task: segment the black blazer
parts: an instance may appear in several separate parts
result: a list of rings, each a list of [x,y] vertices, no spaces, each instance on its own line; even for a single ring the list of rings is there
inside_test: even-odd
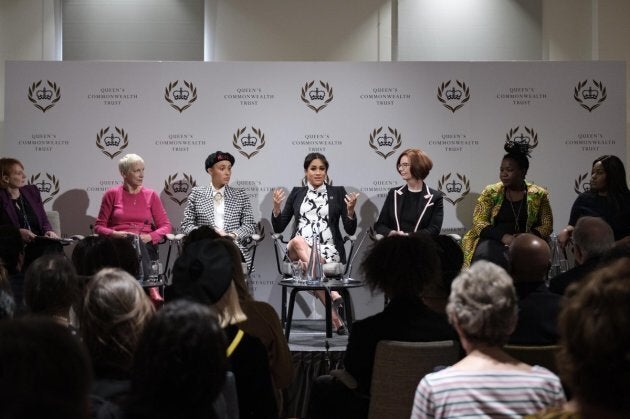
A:
[[[346,195],[346,191],[344,187],[326,185],[328,198],[329,214],[329,226],[333,236],[334,244],[340,256],[341,263],[346,263],[346,259],[344,243],[339,228],[339,219],[342,220],[345,232],[351,236],[355,233],[357,226],[357,222],[356,211],[353,219],[348,218],[347,207],[344,200]],[[294,223],[291,238],[295,236],[299,224],[300,212],[300,207],[306,195],[308,189],[307,185],[302,187],[294,187],[288,197],[282,212],[276,217],[272,214],[272,225],[275,233],[282,233],[293,217]]]
[[[35,185],[26,185],[20,188],[20,193],[23,198],[30,206],[33,210],[36,216],[38,225],[32,225],[31,228],[36,235],[43,235],[47,232],[53,230],[47,217],[39,191]],[[6,189],[0,189],[0,206],[2,209],[2,213],[0,213],[0,225],[11,224],[17,228],[19,228],[18,214],[9,194]]]
[[[435,237],[440,234],[444,214],[443,207],[443,196],[441,192],[430,188],[424,182],[423,187],[423,196],[417,211],[417,218],[412,221],[414,225],[420,220],[417,230],[414,232],[425,232]],[[393,230],[397,230],[397,220],[396,213],[400,214],[403,203],[410,193],[406,184],[403,186],[390,189],[374,227],[376,233],[386,236]],[[394,202],[396,200],[396,212]],[[411,233],[414,231],[409,231],[406,233]]]

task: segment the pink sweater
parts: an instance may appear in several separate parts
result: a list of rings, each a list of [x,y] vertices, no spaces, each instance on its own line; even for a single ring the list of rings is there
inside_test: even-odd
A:
[[[138,194],[133,195],[129,193],[120,185],[106,191],[103,197],[99,213],[95,225],[95,233],[103,235],[111,235],[113,231],[124,231],[136,234],[150,234],[153,244],[158,243],[164,235],[171,232],[172,228],[170,222],[159,197],[156,192],[150,189],[143,187]]]

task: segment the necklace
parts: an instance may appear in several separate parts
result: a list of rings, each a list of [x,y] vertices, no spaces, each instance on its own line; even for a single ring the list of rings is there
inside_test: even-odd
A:
[[[515,233],[518,233],[520,231],[519,222],[520,215],[523,204],[523,202],[525,199],[525,194],[523,197],[520,201],[518,207],[518,211],[515,211],[513,202],[511,198],[511,195],[508,189],[506,187],[506,195],[505,193],[506,198],[510,204],[510,207],[514,216],[514,223]]]

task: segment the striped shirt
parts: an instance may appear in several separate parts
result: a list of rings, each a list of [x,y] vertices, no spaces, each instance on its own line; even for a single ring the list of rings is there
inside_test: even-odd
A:
[[[518,418],[541,410],[548,407],[559,405],[565,402],[565,396],[559,378],[548,370],[539,366],[534,366],[530,371],[504,370],[469,371],[450,368],[426,375],[417,386],[411,418],[463,418],[467,417]]]

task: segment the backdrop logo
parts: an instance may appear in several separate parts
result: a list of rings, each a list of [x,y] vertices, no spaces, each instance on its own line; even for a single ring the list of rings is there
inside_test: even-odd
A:
[[[53,199],[55,195],[59,193],[60,190],[59,181],[54,174],[45,173],[45,177],[41,177],[41,173],[37,173],[32,175],[29,181],[29,184],[35,185],[39,191],[42,198],[43,205],[45,204]]]
[[[536,132],[532,129],[525,126],[524,127],[525,134],[521,131],[519,126],[510,129],[506,135],[506,144],[510,146],[519,145],[521,149],[526,150],[530,150],[534,148],[538,145],[538,136]]]
[[[167,84],[164,97],[171,107],[177,110],[181,113],[192,105],[197,99],[197,89],[191,82],[183,81],[183,86],[179,84],[179,80]]]
[[[370,135],[369,144],[374,151],[385,159],[392,155],[400,147],[402,142],[400,133],[394,128],[388,127],[385,133],[382,126],[378,128],[374,129]]]
[[[581,194],[582,192],[586,192],[590,190],[590,182],[589,173],[587,172],[585,173],[580,175],[575,179],[574,184],[574,190],[577,194]]]
[[[579,103],[581,107],[591,112],[598,107],[606,100],[607,96],[606,88],[601,81],[597,81],[593,79],[591,84],[586,80],[578,83],[574,90],[574,99]]]
[[[110,134],[110,127],[102,129],[97,133],[96,146],[106,155],[112,159],[121,153],[129,144],[127,133],[122,128],[114,127],[115,134],[112,130]]]
[[[454,112],[464,106],[464,104],[470,100],[470,93],[469,88],[465,83],[458,80],[451,86],[452,80],[446,82],[442,82],[438,87],[437,94],[438,101],[446,108],[454,113]]]
[[[36,108],[41,110],[44,113],[51,108],[61,99],[60,88],[56,83],[49,80],[44,85],[42,80],[33,83],[28,90],[28,99],[33,103]]]
[[[164,192],[169,198],[171,200],[180,206],[184,204],[187,200],[192,188],[196,186],[196,182],[191,175],[183,174],[183,179],[177,179],[178,172],[168,176],[164,183]]]
[[[233,134],[233,145],[239,152],[242,155],[249,159],[258,153],[264,147],[266,143],[264,134],[261,130],[251,126],[251,132],[247,132],[247,127],[242,128],[237,130],[235,134]],[[249,153],[243,150],[254,150]]]
[[[309,81],[301,89],[301,100],[306,103],[308,107],[316,112],[316,113],[325,108],[333,99],[333,88],[326,82],[320,81],[319,86],[313,87],[315,85],[315,81]]]
[[[458,173],[451,179],[452,173],[447,174],[442,176],[438,183],[438,190],[444,194],[444,200],[454,205],[463,200],[465,196],[469,194],[470,190],[470,183],[466,176]]]

